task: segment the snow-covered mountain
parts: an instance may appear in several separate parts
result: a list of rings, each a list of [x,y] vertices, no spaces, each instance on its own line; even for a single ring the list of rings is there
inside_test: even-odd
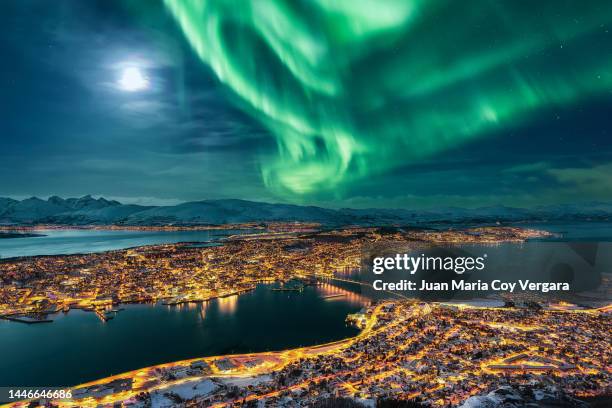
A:
[[[348,221],[337,211],[318,207],[281,204],[273,204],[232,199],[226,200],[210,200],[185,203],[170,207],[158,207],[131,214],[126,221],[131,224],[146,224],[152,221],[156,223],[189,223],[214,224],[235,223],[253,221],[296,221],[334,223]]]
[[[116,201],[110,201],[103,198],[96,199],[89,195],[79,198],[75,198],[63,199],[54,195],[47,200],[45,200],[35,197],[28,198],[20,201],[8,198],[0,198],[0,222],[21,223],[31,223],[40,221],[61,214],[73,213],[80,211],[89,212],[111,207],[120,207],[123,205]]]
[[[29,224],[40,223],[74,225],[100,224],[151,225],[184,224],[216,224],[250,222],[289,221],[317,222],[329,225],[359,224],[364,225],[448,223],[480,223],[530,221],[581,220],[612,220],[612,203],[591,203],[576,205],[543,206],[529,209],[500,206],[469,209],[450,207],[431,210],[384,209],[329,209],[313,206],[302,206],[286,204],[274,204],[233,199],[190,202],[172,206],[145,206],[130,204],[122,204],[116,201],[88,196],[65,199],[55,196],[45,200],[34,197],[19,201],[11,198],[0,198],[0,224]]]

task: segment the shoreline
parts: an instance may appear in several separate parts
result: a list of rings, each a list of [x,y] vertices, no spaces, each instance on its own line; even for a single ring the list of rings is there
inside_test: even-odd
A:
[[[402,323],[402,319],[385,323],[381,327],[380,323],[387,321],[388,306],[396,302],[382,302],[372,306],[364,317],[365,323],[357,335],[338,340],[315,345],[281,350],[250,353],[226,354],[202,357],[196,357],[143,367],[79,384],[69,388],[78,398],[54,401],[60,407],[74,406],[77,402],[79,406],[92,407],[107,404],[113,404],[128,400],[142,394],[163,393],[188,383],[196,386],[207,381],[217,384],[234,381],[239,378],[246,384],[269,380],[273,373],[282,371],[300,361],[342,354],[358,342],[385,332],[388,328]],[[432,308],[447,308],[452,305],[405,301],[400,303],[415,308],[415,317],[432,313]],[[585,400],[606,400],[609,396],[604,388],[588,393],[569,393],[575,398]],[[167,380],[163,379],[164,373],[180,372],[195,368],[203,368],[201,372]],[[256,401],[264,398],[273,398],[283,392],[282,387],[268,392],[264,395],[251,394],[247,399]],[[97,395],[99,389],[106,389],[117,383],[128,384],[128,389],[113,392],[103,395]],[[209,406],[222,407],[227,403],[240,402],[241,398],[222,402],[207,399],[209,394],[195,397],[201,401],[216,402]],[[4,405],[0,407],[25,407],[29,402],[24,400]],[[523,372],[537,371],[539,366],[524,365],[519,367]],[[487,362],[489,371],[502,370],[507,367],[497,368],[494,359]],[[529,331],[542,329],[526,326],[518,329]],[[514,353],[507,360],[516,359],[525,355]],[[489,307],[473,306],[469,309],[478,310],[485,310]],[[569,366],[563,369],[579,370],[578,367]],[[591,309],[586,314],[596,313],[597,309]],[[559,310],[550,310],[552,314]],[[507,308],[496,308],[502,311]]]
[[[471,386],[470,378],[478,374],[496,374],[489,381],[495,384],[499,375],[495,370],[530,370],[529,365],[512,366],[506,363],[516,353],[536,353],[539,345],[548,347],[551,340],[544,327],[557,329],[555,339],[568,339],[565,332],[569,326],[581,329],[576,336],[586,336],[606,323],[593,317],[603,311],[577,311],[566,305],[560,305],[560,311],[545,311],[511,308],[449,306],[412,299],[375,304],[359,312],[363,330],[354,337],[308,347],[261,353],[223,354],[202,358],[191,358],[138,369],[82,384],[75,388],[101,387],[109,393],[102,397],[95,388],[76,395],[92,395],[78,405],[114,403],[146,393],[178,386],[187,381],[236,376],[247,378],[281,372],[286,375],[298,369],[326,380],[326,371],[333,370],[334,376],[347,375],[348,385],[343,382],[335,384],[338,392],[371,393],[399,372],[415,379],[401,382],[406,399],[410,397],[419,383],[431,388],[431,395],[443,396],[450,401],[461,396],[447,395],[436,386],[435,368],[458,373],[447,381],[475,393],[481,388]],[[159,303],[171,306],[187,303],[198,303],[248,292],[258,283],[287,282],[292,279],[332,278],[334,272],[358,266],[359,249],[378,238],[382,233],[378,228],[342,230],[298,236],[298,244],[292,239],[229,240],[220,248],[183,248],[184,244],[142,246],[135,250],[110,251],[104,255],[68,256],[64,259],[33,260],[13,264],[14,275],[32,276],[29,296],[34,299],[31,303],[17,302],[25,296],[16,288],[12,307],[41,311],[53,304],[55,312],[76,308],[104,312],[128,303]],[[542,231],[512,227],[493,227],[428,233],[396,230],[388,231],[385,237],[410,244],[454,243],[467,241],[467,245],[522,241],[548,234]],[[587,348],[566,356],[557,356],[558,361],[567,361],[571,375],[599,382],[596,371],[589,362],[602,360],[596,349]],[[284,382],[273,385],[272,399],[285,391],[310,386],[312,375],[306,375],[303,380],[298,373],[294,385],[286,388]],[[457,364],[451,354],[469,356],[465,343],[481,348],[480,363],[466,357]],[[205,374],[194,375],[193,365],[197,360],[215,367]],[[113,380],[129,380],[128,393],[111,390]],[[505,336],[506,346],[501,349],[481,333]],[[51,286],[57,294],[44,305],[39,304],[36,296],[47,295]],[[251,399],[268,398],[265,384]],[[380,371],[380,376],[364,376],[365,369]],[[526,316],[532,320],[530,325],[519,324]],[[322,364],[305,363],[311,356]],[[79,289],[80,297],[65,287]],[[443,346],[448,342],[454,345],[454,349]],[[572,325],[554,323],[562,320]],[[54,280],[57,273],[66,275]],[[286,290],[300,285],[288,285]],[[375,324],[380,312],[380,324]],[[375,333],[368,331],[376,325]]]
[[[221,230],[257,230],[282,231],[283,229],[292,230],[303,230],[309,232],[323,226],[319,223],[301,222],[265,221],[267,222],[247,222],[220,224],[171,224],[149,225],[97,224],[34,224],[30,225],[22,224],[12,224],[0,225],[0,232],[5,231],[70,230],[94,230],[111,231],[118,230],[141,231],[198,231]]]
[[[377,318],[373,316],[368,320],[368,324],[354,336],[310,346],[260,352],[216,355],[212,356],[198,357],[151,365],[82,383],[67,388],[73,391],[85,389],[119,380],[133,379],[149,371],[153,372],[158,370],[181,366],[189,366],[194,363],[203,362],[212,366],[214,362],[235,359],[242,360],[252,358],[258,358],[273,364],[274,368],[267,364],[262,372],[262,368],[250,367],[252,371],[250,375],[244,376],[232,370],[217,370],[209,375],[204,375],[197,378],[202,379],[231,378],[238,376],[242,378],[251,378],[266,374],[271,371],[278,370],[294,361],[297,355],[316,355],[321,353],[330,354],[350,345],[349,343],[359,338],[365,337],[373,327]],[[114,394],[99,400],[89,398],[84,398],[67,401],[56,401],[60,407],[74,406],[73,400],[79,401],[80,406],[97,406],[105,400],[109,400]],[[0,404],[0,408],[7,407],[21,407],[30,400],[21,400],[14,403]],[[161,383],[149,390],[166,388],[167,384]],[[380,306],[376,309],[380,310]]]
[[[212,296],[204,299],[182,300],[174,302],[167,302],[163,299],[170,299],[170,297],[166,298],[161,298],[153,300],[140,300],[124,301],[115,303],[111,303],[105,308],[97,308],[89,306],[73,306],[66,309],[60,309],[39,314],[33,313],[7,313],[0,315],[0,320],[4,320],[16,323],[32,324],[41,323],[51,323],[55,320],[47,319],[47,317],[56,315],[60,313],[67,315],[73,310],[80,310],[84,312],[99,313],[104,313],[111,312],[115,313],[125,310],[120,306],[127,305],[141,305],[164,306],[179,306],[185,304],[200,304],[214,300],[227,298],[234,296],[239,296],[254,291],[259,284],[265,284],[270,285],[281,282],[279,281],[270,282],[263,281],[255,283],[253,287],[222,294]],[[37,315],[43,319],[36,320],[30,317],[30,315]]]

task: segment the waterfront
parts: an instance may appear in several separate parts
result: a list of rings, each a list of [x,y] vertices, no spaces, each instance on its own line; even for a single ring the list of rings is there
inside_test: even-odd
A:
[[[358,267],[362,245],[382,236],[391,242],[421,240],[439,243],[470,243],[477,246],[487,244],[487,251],[526,250],[525,239],[543,235],[539,232],[503,227],[492,227],[461,231],[433,232],[381,232],[375,228],[328,231],[297,238],[233,240],[217,248],[177,244],[95,254],[13,259],[4,262],[5,282],[4,310],[6,315],[71,309],[68,314],[49,314],[54,323],[28,325],[10,322],[0,322],[0,348],[10,351],[0,367],[0,383],[12,385],[68,386],[151,365],[207,356],[278,350],[323,343],[353,336],[357,330],[344,326],[346,315],[358,311],[367,302],[357,295],[333,289],[331,285],[299,287],[290,281],[297,279],[311,282],[313,277],[329,282],[334,273],[352,272]],[[83,312],[79,307],[98,311],[125,308],[104,324],[93,312]],[[252,290],[259,281],[287,282],[285,289],[300,288],[295,290],[275,291],[261,284]],[[180,306],[152,305],[151,301],[180,303]],[[490,261],[505,261],[509,256],[494,256],[491,251]],[[535,247],[568,244],[535,242]],[[201,304],[192,301],[221,297]],[[241,297],[224,295],[246,291]],[[125,302],[144,302],[126,306]]]
[[[331,343],[276,352],[254,353],[191,359],[143,368],[84,384],[73,391],[73,399],[52,401],[60,407],[135,406],[139,407],[191,405],[222,408],[246,404],[272,406],[308,406],[334,395],[369,400],[392,397],[403,400],[418,398],[429,406],[457,406],[468,399],[467,406],[481,406],[480,399],[492,390],[519,403],[541,395],[536,401],[572,401],[572,397],[585,398],[608,398],[610,375],[606,367],[610,331],[609,306],[598,309],[575,308],[567,304],[550,305],[542,310],[527,308],[496,308],[461,305],[428,304],[410,301],[392,301],[373,305],[353,317],[361,322],[362,331],[356,336]],[[32,402],[23,402],[13,406],[29,407]]]
[[[96,229],[57,229],[53,230],[36,230],[35,233],[45,235],[38,237],[28,237],[16,239],[0,239],[0,258],[7,258],[23,256],[54,255],[102,252],[141,246],[185,242],[192,242],[209,244],[231,235],[247,233],[253,233],[253,230],[224,229],[214,230],[167,231],[110,230]],[[558,235],[544,240],[549,241],[612,241],[612,222],[581,222],[579,223],[547,223],[529,224],[525,227],[549,231]]]
[[[0,349],[5,351],[0,369],[0,384],[16,386],[68,386],[123,372],[157,364],[195,357],[285,349],[328,342],[356,335],[357,330],[345,324],[346,315],[362,308],[360,301],[349,294],[331,299],[324,299],[331,293],[340,293],[329,287],[307,287],[301,292],[284,292],[272,291],[270,285],[259,285],[254,291],[238,296],[216,299],[205,303],[174,306],[144,304],[122,305],[125,310],[118,312],[116,318],[104,323],[93,313],[74,309],[65,315],[61,313],[52,315],[53,323],[28,325],[0,320]]]
[[[183,242],[206,242],[215,241],[231,235],[243,233],[252,233],[252,230],[233,230],[229,229],[211,230],[165,231],[112,230],[92,229],[55,229],[53,230],[38,230],[34,232],[45,235],[38,237],[29,237],[14,239],[9,238],[0,240],[0,258],[27,256],[91,253],[122,249],[147,245],[154,245]]]

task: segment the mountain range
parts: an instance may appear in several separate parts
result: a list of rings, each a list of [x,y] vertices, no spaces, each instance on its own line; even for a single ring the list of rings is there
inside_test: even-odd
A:
[[[541,206],[532,209],[498,206],[470,209],[451,207],[429,210],[387,209],[329,209],[320,207],[265,203],[234,199],[208,200],[184,203],[172,206],[146,206],[131,204],[123,204],[117,201],[87,195],[79,198],[62,198],[53,196],[45,200],[36,197],[20,200],[0,197],[0,224],[9,225],[47,224],[70,225],[100,225],[111,224],[134,225],[183,225],[281,221],[316,222],[328,225],[346,225],[350,224],[367,225],[445,223],[465,223],[578,220],[612,220],[612,204],[597,202],[574,205]]]

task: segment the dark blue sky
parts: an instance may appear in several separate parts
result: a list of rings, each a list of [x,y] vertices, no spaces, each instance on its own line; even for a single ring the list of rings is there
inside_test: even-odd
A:
[[[401,154],[415,145],[377,134],[375,126],[364,135],[354,136],[354,151],[346,167],[329,175],[329,184],[319,181],[302,194],[266,180],[267,166],[288,154],[286,130],[250,102],[235,84],[211,68],[217,60],[197,57],[193,42],[161,3],[132,1],[12,0],[4,2],[0,20],[0,196],[29,197],[99,195],[127,202],[168,203],[214,198],[233,198],[330,206],[375,207],[413,207],[504,205],[528,206],[572,202],[612,200],[612,95],[611,82],[582,81],[581,76],[611,68],[612,48],[609,20],[587,27],[588,16],[575,16],[585,26],[576,47],[587,41],[588,64],[569,66],[576,54],[561,62],[548,45],[526,50],[508,63],[529,78],[543,103],[535,104],[515,98],[510,113],[503,117],[505,105],[493,99],[495,123],[460,142],[436,142],[436,149],[424,155]],[[363,121],[394,121],[394,131],[399,132],[397,123],[406,123],[411,132],[422,127],[396,119],[440,104],[468,93],[464,84],[434,95],[440,102],[419,104],[423,99],[392,101],[399,96],[375,90],[384,103],[384,111]],[[505,79],[503,72],[472,75],[469,94],[489,97]],[[350,84],[352,96],[375,92],[360,89],[358,63],[336,69],[344,87]],[[466,54],[466,62],[494,54],[498,45],[494,36],[491,41],[479,40]],[[312,146],[317,149],[317,164],[329,164],[334,151],[325,136],[315,136]],[[140,90],[127,90],[121,81],[129,67],[136,70],[136,77],[146,82]],[[306,93],[313,106],[325,106],[317,111],[317,124],[332,116],[328,102]],[[258,73],[267,69],[268,51],[240,62],[257,66]],[[356,103],[351,109],[353,128],[369,110]],[[273,169],[278,180],[296,168],[283,161]],[[298,171],[307,179],[321,173],[311,161]],[[560,96],[542,96],[548,83],[554,84]],[[487,35],[476,26],[471,26],[471,38]],[[435,61],[443,61],[434,48],[425,56]],[[574,78],[566,83],[572,97],[563,96],[563,79]],[[226,46],[250,47],[252,43],[237,41]],[[537,27],[520,41],[538,36]],[[537,65],[525,65],[528,58],[538,58]],[[377,46],[376,58],[388,58]],[[562,38],[571,46],[574,33]],[[256,88],[264,97],[269,86]],[[376,157],[378,151],[398,151]],[[420,27],[423,32],[445,29]],[[362,164],[369,162],[390,164],[382,166]],[[607,7],[603,20],[612,14]],[[370,149],[362,155],[361,145]],[[463,115],[459,101],[457,115]],[[433,63],[428,72],[439,68]]]

